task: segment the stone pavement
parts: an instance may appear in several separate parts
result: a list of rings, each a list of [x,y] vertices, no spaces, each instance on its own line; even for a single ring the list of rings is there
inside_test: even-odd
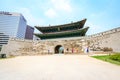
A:
[[[104,62],[90,57],[86,55],[61,55],[57,54],[59,55],[54,55],[36,56],[22,56],[14,58],[7,59],[1,60],[0,61],[0,80],[120,80],[120,66],[115,65],[110,63]]]

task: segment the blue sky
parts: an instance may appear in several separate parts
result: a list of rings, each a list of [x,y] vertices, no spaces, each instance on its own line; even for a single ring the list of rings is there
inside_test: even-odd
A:
[[[92,34],[105,31],[111,29],[118,27],[120,27],[120,0],[0,0],[0,11],[16,12],[21,13],[23,14],[27,21],[27,25],[28,24],[32,26],[38,25],[42,26],[55,25],[70,23],[71,21],[75,22],[81,20],[85,18],[87,18],[87,22],[86,22],[85,26],[89,26],[90,27],[87,33],[88,34]],[[38,32],[36,29],[35,32]]]

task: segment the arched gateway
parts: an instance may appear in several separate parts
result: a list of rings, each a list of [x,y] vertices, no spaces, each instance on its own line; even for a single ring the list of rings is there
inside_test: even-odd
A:
[[[64,53],[64,47],[60,45],[57,45],[54,50],[55,54]]]
[[[65,48],[72,47],[73,47],[73,51],[74,53],[76,49],[77,52],[78,50],[73,46],[78,44],[76,44],[77,42],[72,40],[70,41],[69,39],[66,41],[67,38],[72,38],[74,39],[76,37],[84,37],[86,33],[89,28],[90,27],[85,27],[84,29],[84,25],[87,19],[83,19],[83,20],[71,23],[58,25],[48,26],[35,26],[35,28],[39,30],[42,34],[36,33],[35,36],[36,36],[42,40],[44,41],[44,40],[48,41],[50,40],[50,42],[47,43],[45,47],[44,45],[44,47],[42,46],[41,48],[43,53],[45,49],[45,53],[46,52],[46,46],[48,46],[50,46],[50,53],[56,53],[54,54],[61,53],[70,53],[71,51],[71,49],[67,49]],[[57,45],[55,44],[62,44],[60,43],[62,41],[63,42],[62,45]],[[61,39],[60,42],[59,42],[58,43],[59,39]],[[51,40],[52,39],[54,42],[51,42]],[[79,42],[82,46],[81,42],[82,41]],[[41,43],[43,45],[45,44],[43,42],[43,44]],[[48,52],[49,54],[49,51],[47,48]],[[57,46],[55,46],[53,45],[56,45]],[[54,46],[54,50],[53,47],[53,46]],[[64,40],[65,38],[65,42]]]

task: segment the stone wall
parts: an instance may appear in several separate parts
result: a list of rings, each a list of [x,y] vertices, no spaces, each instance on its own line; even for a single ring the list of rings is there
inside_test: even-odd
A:
[[[93,49],[97,49],[96,50],[99,48],[104,49],[102,48],[109,47],[107,48],[112,48],[114,52],[120,52],[120,35],[119,37],[120,33],[120,27],[118,28],[117,28],[104,32],[89,36],[86,38],[89,42],[90,43],[90,47]]]
[[[117,28],[104,32],[92,35],[83,37],[64,38],[59,39],[43,40],[37,40],[31,41],[33,40],[27,40],[17,39],[13,38],[9,40],[8,44],[3,46],[1,53],[6,53],[8,55],[33,55],[50,54],[54,54],[55,52],[55,47],[59,45],[62,45],[60,46],[64,47],[64,54],[66,54],[71,53],[69,54],[76,53],[76,54],[80,53],[82,54],[85,50],[85,48],[89,46],[90,50],[101,50],[105,47],[112,48],[114,52],[120,52],[120,28]],[[75,51],[72,51],[73,50]]]
[[[34,50],[35,52],[39,52],[40,54],[44,53],[48,53],[48,49],[52,55],[53,54],[55,53],[55,47],[59,45],[62,45],[60,46],[64,47],[64,52],[65,54],[70,53],[72,53],[72,49],[74,49],[74,53],[78,53],[82,52],[82,50],[83,48],[81,47],[86,46],[87,43],[84,41],[81,40],[83,39],[77,39],[73,40],[75,39],[69,40],[70,39],[66,40],[57,40],[47,41],[49,40],[45,41],[44,40],[42,41],[38,41],[35,43],[34,44]]]
[[[8,55],[8,56],[11,55],[21,55],[23,52],[21,50],[25,49],[25,50],[34,48],[32,47],[33,45],[33,41],[30,40],[18,39],[11,38],[8,42],[8,44],[3,46],[1,52],[2,53],[4,53]]]
[[[54,54],[55,52],[55,47],[59,45],[62,45],[60,46],[64,47],[64,54],[73,53],[83,53],[84,50],[83,49],[87,46],[87,42],[82,38],[78,38],[80,39],[72,39],[62,40],[56,39],[57,40],[52,40],[48,41],[50,40],[45,40],[31,41],[16,39],[10,39],[7,45],[3,46],[2,51],[2,53],[6,53],[8,55],[34,55],[49,54]]]

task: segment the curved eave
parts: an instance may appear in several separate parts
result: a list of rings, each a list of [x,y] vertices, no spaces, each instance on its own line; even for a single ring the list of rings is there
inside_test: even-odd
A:
[[[62,32],[57,33],[45,34],[35,34],[36,36],[42,39],[49,39],[58,38],[71,37],[84,36],[85,36],[86,33],[89,27],[88,27],[81,29],[72,31]]]
[[[78,28],[80,29],[81,27],[82,29],[87,19],[83,19],[83,20],[77,22],[66,24],[61,25],[49,26],[45,26],[39,27],[41,26],[35,26],[35,28],[37,28],[40,32],[45,33],[47,33],[43,31],[45,30],[49,30],[61,28],[66,28],[64,27],[70,28],[71,26],[75,26],[73,27],[78,26],[80,26]],[[60,32],[58,31],[60,30],[56,31],[56,32]],[[48,33],[50,33],[49,31]]]

